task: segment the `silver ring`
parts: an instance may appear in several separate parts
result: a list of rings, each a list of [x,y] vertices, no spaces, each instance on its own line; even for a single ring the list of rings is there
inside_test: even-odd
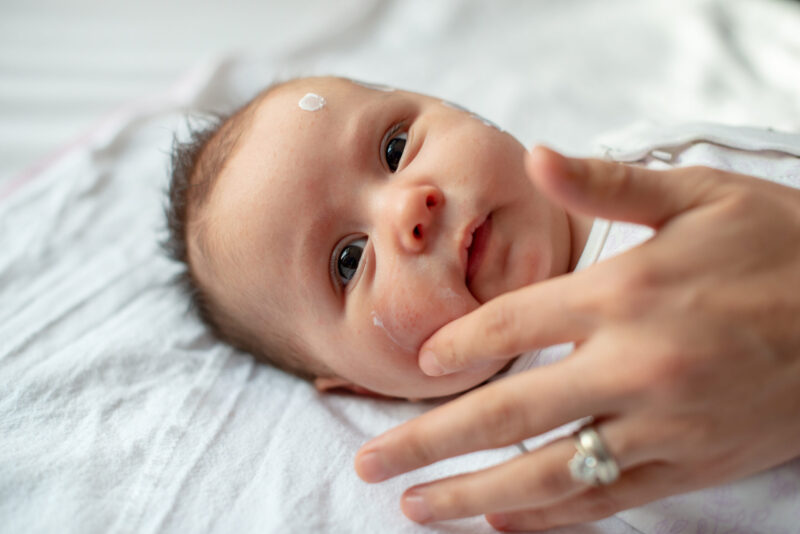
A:
[[[586,425],[577,432],[574,436],[577,451],[573,457],[568,463],[569,470],[573,479],[579,482],[583,482],[593,486],[606,485],[610,484],[618,479],[620,472],[618,464],[611,455],[597,431],[590,425]]]

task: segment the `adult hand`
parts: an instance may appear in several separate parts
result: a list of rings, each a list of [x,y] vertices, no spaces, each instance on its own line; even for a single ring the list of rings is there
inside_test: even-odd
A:
[[[365,481],[374,482],[459,454],[513,444],[579,418],[594,415],[595,425],[622,472],[617,482],[594,488],[572,479],[566,464],[576,451],[572,438],[565,438],[491,468],[411,487],[402,497],[403,512],[413,520],[423,522],[484,514],[493,526],[504,529],[536,529],[598,519],[659,498],[729,481],[773,466],[800,455],[800,191],[753,178],[700,167],[660,172],[596,160],[567,159],[542,147],[527,156],[526,165],[532,181],[554,201],[574,212],[650,225],[657,234],[643,245],[585,270],[505,293],[435,333],[421,349],[420,367],[431,374],[450,372],[556,343],[575,341],[577,349],[565,360],[504,379],[474,391],[398,427],[364,445],[356,457],[356,470]]]

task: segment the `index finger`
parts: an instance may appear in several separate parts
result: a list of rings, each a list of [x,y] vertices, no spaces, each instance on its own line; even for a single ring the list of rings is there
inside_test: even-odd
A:
[[[393,429],[365,444],[356,455],[355,468],[359,476],[367,482],[378,482],[399,474],[451,457],[475,451],[506,446],[586,416],[601,413],[610,413],[619,407],[614,396],[607,393],[608,369],[596,366],[582,358],[572,357],[560,362],[515,375],[480,388],[434,409]]]
[[[475,310],[443,326],[426,341],[420,349],[419,366],[429,376],[439,376],[475,366],[492,360],[507,359],[526,351],[565,342],[584,340],[593,329],[594,320],[578,310],[577,302],[586,291],[591,280],[586,274],[597,269],[589,269],[581,272],[555,278],[515,290],[496,297]]]

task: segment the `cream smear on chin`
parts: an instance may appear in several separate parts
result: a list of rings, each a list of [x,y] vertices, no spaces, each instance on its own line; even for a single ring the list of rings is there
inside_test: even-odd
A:
[[[326,100],[321,96],[317,94],[313,93],[307,93],[299,100],[298,105],[302,109],[308,111],[316,111],[321,109],[326,105]]]
[[[462,111],[469,114],[471,118],[478,120],[485,125],[493,128],[500,132],[504,132],[504,130],[495,123],[455,103],[446,100],[442,100],[441,104],[445,106],[455,110]]]

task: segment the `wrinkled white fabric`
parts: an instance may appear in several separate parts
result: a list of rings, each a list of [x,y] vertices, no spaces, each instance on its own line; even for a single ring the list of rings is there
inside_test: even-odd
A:
[[[179,269],[160,254],[156,243],[164,237],[161,211],[171,133],[182,130],[185,110],[228,111],[274,80],[302,74],[336,74],[430,93],[460,103],[497,123],[528,144],[538,140],[572,153],[588,153],[593,136],[639,119],[702,120],[800,130],[799,68],[798,9],[781,1],[595,2],[355,1],[280,4],[297,11],[270,17],[270,2],[245,7],[253,24],[236,28],[198,4],[190,23],[162,3],[145,17],[102,18],[102,35],[129,39],[126,49],[100,46],[87,37],[97,30],[98,20],[75,13],[71,3],[54,3],[44,10],[27,1],[3,7],[0,64],[4,72],[0,102],[0,466],[0,532],[324,532],[457,533],[492,532],[481,517],[419,528],[400,514],[400,491],[413,483],[502,461],[518,453],[514,447],[460,458],[374,486],[361,483],[352,469],[353,454],[365,440],[429,408],[433,403],[413,404],[317,394],[309,385],[262,365],[210,339],[170,280]],[[158,87],[174,66],[169,51],[144,46],[140,24],[176,34],[187,50],[208,55],[209,27],[221,36],[256,31],[265,37],[241,55],[218,50],[168,89],[121,106],[61,150],[20,174],[20,155],[36,154],[73,124],[82,109],[97,110],[120,94],[138,94],[125,83]],[[564,530],[590,534],[633,532],[621,518]],[[792,479],[780,480],[776,492],[798,492]],[[44,43],[57,41],[58,53],[45,53]],[[770,531],[789,531],[797,522]],[[657,525],[646,532],[670,532]]]

